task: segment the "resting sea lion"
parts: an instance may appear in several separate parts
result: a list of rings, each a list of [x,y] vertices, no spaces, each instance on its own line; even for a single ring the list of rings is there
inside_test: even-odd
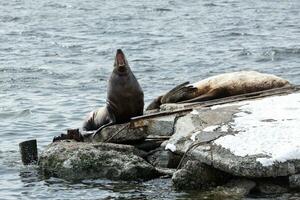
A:
[[[95,130],[94,135],[99,133],[102,129],[108,126],[115,124],[124,123],[130,121],[130,118],[141,115],[143,114],[144,102],[144,95],[142,90],[136,78],[132,72],[130,68],[127,60],[124,54],[121,49],[118,49],[116,54],[113,71],[108,82],[108,87],[107,94],[106,105],[91,113],[86,119],[83,124],[83,131],[90,131]],[[71,135],[70,134],[64,135],[54,138],[54,141],[58,140],[67,139],[75,139],[79,141],[85,138],[78,133]]]
[[[191,84],[188,82],[182,84],[174,88],[164,95],[158,97],[150,103],[146,110],[158,109],[161,104],[170,103],[176,103],[178,102],[185,103],[203,101],[226,97],[236,95],[271,89],[291,85],[288,81],[274,75],[261,73],[254,71],[242,71],[236,72],[222,74],[210,77],[195,83]]]

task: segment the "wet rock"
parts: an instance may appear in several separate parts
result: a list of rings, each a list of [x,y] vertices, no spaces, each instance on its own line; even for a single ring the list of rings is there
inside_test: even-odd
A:
[[[168,178],[172,177],[176,170],[177,169],[164,168],[156,167],[156,170],[162,175],[164,176],[162,177],[168,177]]]
[[[231,180],[222,187],[226,188],[231,191],[231,192],[236,194],[236,196],[239,196],[244,197],[242,196],[247,196],[254,187],[255,189],[256,183],[254,181],[246,179],[235,179]]]
[[[296,175],[291,175],[289,178],[289,185],[291,188],[300,190],[300,174],[294,174]]]
[[[145,152],[138,150],[131,146],[106,143],[81,143],[66,141],[62,141],[60,142],[52,143],[43,151],[39,159],[39,166],[42,173],[46,176],[51,176],[73,180],[104,178],[116,180],[137,180],[141,179],[146,180],[154,178],[159,176],[159,174],[151,164],[147,163],[142,157],[146,156]]]
[[[229,182],[222,186],[219,186],[209,191],[204,192],[204,194],[200,197],[203,197],[203,199],[208,199],[227,200],[237,200],[244,199],[256,185],[255,182],[247,179],[242,179],[236,178],[238,179],[233,179],[229,181]]]
[[[278,184],[270,182],[259,182],[257,187],[256,189],[259,193],[266,194],[280,194],[288,192],[288,188]]]
[[[186,190],[197,189],[205,189],[219,185],[220,185],[226,182],[230,176],[229,175],[200,162],[196,161],[187,161],[183,168],[177,171],[173,174],[172,181],[176,189],[182,189]]]

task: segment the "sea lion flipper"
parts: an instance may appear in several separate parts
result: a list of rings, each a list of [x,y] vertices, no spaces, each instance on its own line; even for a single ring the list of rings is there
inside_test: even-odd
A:
[[[96,130],[92,136],[93,138],[98,134],[102,131],[101,130],[105,128],[106,127],[110,126],[114,124],[116,124],[116,119],[115,114],[114,114],[112,109],[108,103],[107,107],[108,115],[107,117],[108,123],[104,124]]]
[[[159,108],[161,104],[161,99],[163,96],[162,95],[156,98],[150,103],[146,109],[146,110],[150,110],[159,109]]]
[[[176,93],[181,90],[187,85],[191,82],[186,81],[188,82],[185,82],[181,84],[180,84],[172,89],[168,92],[161,98],[161,102],[162,104],[167,103],[171,103],[170,100],[173,96]]]
[[[185,82],[183,83],[178,85],[169,91],[164,95],[159,96],[152,101],[148,106],[146,109],[147,110],[159,109],[161,104],[168,103],[167,101],[168,101],[173,94],[177,91],[181,89],[185,86],[189,84],[191,82]]]
[[[110,123],[106,124],[103,125],[99,128],[92,134],[92,138],[94,138],[97,134],[101,133],[102,129],[103,129],[116,123],[114,122],[108,122]]]
[[[183,101],[190,98],[190,97],[193,93],[197,91],[197,88],[192,85],[187,85],[189,86],[183,86],[170,94],[171,95],[165,96],[164,102],[165,100],[165,103],[175,103]]]

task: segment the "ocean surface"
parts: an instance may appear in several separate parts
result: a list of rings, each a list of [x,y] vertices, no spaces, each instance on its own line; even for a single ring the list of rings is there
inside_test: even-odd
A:
[[[168,178],[141,183],[137,182],[128,183],[105,180],[86,180],[76,183],[54,178],[46,180],[39,176],[33,166],[25,167],[21,164],[18,143],[25,140],[36,138],[40,152],[57,135],[69,128],[80,127],[87,113],[105,104],[107,80],[112,70],[115,52],[119,48],[123,49],[134,73],[144,90],[146,105],[155,97],[181,83],[187,81],[194,82],[210,76],[222,73],[243,70],[256,70],[280,76],[295,84],[300,84],[300,0],[246,1],[224,0],[209,1],[205,0],[181,0],[149,1],[125,0],[121,1],[107,0],[96,1],[92,0],[42,0],[38,1],[28,0],[1,0],[0,5],[0,185],[0,199],[202,199],[207,198],[202,193],[174,191]],[[300,200],[299,193],[279,195],[277,199],[295,198]]]

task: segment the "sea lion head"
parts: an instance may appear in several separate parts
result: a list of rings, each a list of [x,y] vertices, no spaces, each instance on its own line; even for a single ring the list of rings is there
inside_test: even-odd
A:
[[[118,74],[123,75],[127,74],[128,72],[129,67],[128,62],[122,50],[120,49],[118,49],[116,53],[114,65],[114,72]]]

